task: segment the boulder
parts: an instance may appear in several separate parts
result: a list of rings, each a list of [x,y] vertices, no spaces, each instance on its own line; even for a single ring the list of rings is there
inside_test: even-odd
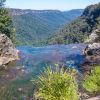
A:
[[[100,29],[97,29],[93,31],[89,37],[90,42],[87,46],[84,51],[84,53],[86,57],[87,61],[97,64],[100,64]]]
[[[96,55],[100,55],[100,43],[94,43],[92,44],[88,44],[88,45],[85,50],[85,52],[84,50],[85,55],[89,56]]]
[[[12,61],[17,60],[19,59],[18,52],[19,52],[14,46],[11,40],[4,34],[0,34],[0,66],[5,65]]]
[[[88,45],[84,52],[85,55],[87,60],[91,63],[98,64],[100,64],[100,43],[95,43],[91,44],[88,44]]]
[[[88,43],[84,51],[84,56],[85,54],[86,59],[85,63],[82,65],[82,69],[83,68],[85,73],[91,72],[91,68],[93,68],[90,66],[96,65],[100,65],[100,29],[96,29],[89,37],[89,40],[91,40],[89,44]]]

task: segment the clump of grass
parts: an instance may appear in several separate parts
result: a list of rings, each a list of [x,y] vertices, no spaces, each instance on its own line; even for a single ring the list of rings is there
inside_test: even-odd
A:
[[[69,74],[65,69],[64,71],[62,67],[58,72],[58,70],[54,71],[49,67],[48,67],[40,77],[39,76],[37,80],[32,80],[33,83],[37,85],[37,87],[36,85],[37,89],[34,95],[35,100],[36,99],[39,98],[37,99],[50,100],[79,100],[78,90],[78,86],[75,78],[76,71],[74,69],[71,74],[71,71]]]
[[[100,66],[96,66],[90,75],[86,76],[84,80],[83,86],[86,90],[92,94],[97,95],[95,94],[100,94]]]

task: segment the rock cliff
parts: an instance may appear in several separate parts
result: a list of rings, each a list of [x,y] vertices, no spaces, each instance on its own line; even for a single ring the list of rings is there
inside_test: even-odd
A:
[[[90,40],[88,45],[87,46],[84,51],[84,55],[86,56],[86,61],[83,66],[83,67],[87,72],[87,68],[89,70],[92,68],[89,66],[96,65],[100,65],[100,29],[95,29],[97,30],[93,31],[89,37],[89,41]]]
[[[11,40],[4,34],[0,34],[0,66],[2,66],[9,63],[10,62],[14,60],[15,60],[19,59],[18,55],[18,51],[14,46]]]

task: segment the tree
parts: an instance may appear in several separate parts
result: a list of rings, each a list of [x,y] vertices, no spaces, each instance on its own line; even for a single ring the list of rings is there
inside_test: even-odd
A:
[[[9,11],[6,7],[5,9],[4,3],[7,1],[5,0],[0,0],[0,33],[5,34],[11,39],[13,40],[14,38],[14,31],[13,33],[14,29],[11,16],[10,15]]]
[[[7,0],[0,0],[0,7],[3,7],[4,6],[4,2]]]

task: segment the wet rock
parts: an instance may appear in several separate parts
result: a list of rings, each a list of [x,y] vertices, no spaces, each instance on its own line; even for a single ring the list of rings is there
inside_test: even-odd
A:
[[[15,60],[19,59],[18,53],[20,52],[14,47],[14,46],[11,40],[4,34],[0,34],[0,66],[7,64],[12,61]]]

